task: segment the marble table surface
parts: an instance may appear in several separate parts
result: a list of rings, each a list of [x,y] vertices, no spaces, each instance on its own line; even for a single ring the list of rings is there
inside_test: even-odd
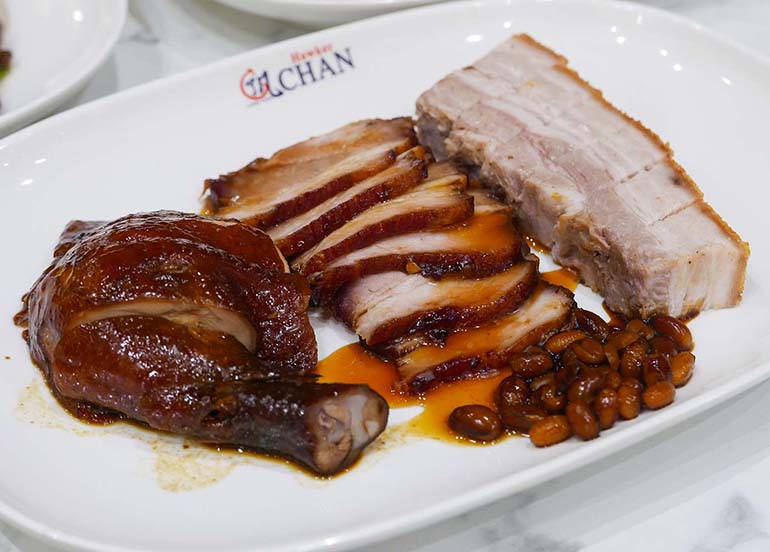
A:
[[[719,407],[604,460],[510,498],[428,528],[366,549],[375,551],[456,552],[465,551],[588,552],[680,551],[699,552],[770,552],[770,399],[770,381]],[[130,13],[123,34],[111,56],[81,93],[64,109],[152,80],[202,65],[246,50],[308,32],[304,28],[237,12],[205,0],[130,0]],[[646,0],[650,4],[681,14],[770,56],[770,0]],[[11,528],[0,525],[0,552],[54,550]]]

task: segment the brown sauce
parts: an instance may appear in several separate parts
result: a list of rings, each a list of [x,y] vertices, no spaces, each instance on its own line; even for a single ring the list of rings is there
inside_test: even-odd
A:
[[[365,350],[360,344],[356,343],[341,348],[319,362],[317,371],[321,376],[321,382],[356,383],[366,384],[384,397],[392,408],[411,406],[423,406],[423,412],[408,421],[407,432],[412,435],[454,442],[472,442],[452,432],[447,423],[449,415],[456,407],[471,404],[478,404],[494,407],[494,392],[500,383],[509,373],[503,373],[484,378],[473,379],[444,384],[437,388],[419,396],[402,395],[394,390],[394,385],[399,376],[393,364],[379,359]]]
[[[541,274],[542,279],[552,284],[563,287],[574,292],[579,282],[579,277],[578,273],[568,268],[561,268],[559,269],[545,272]]]
[[[623,329],[626,325],[628,321],[626,317],[622,315],[611,310],[608,306],[604,300],[602,303],[602,307],[608,317],[608,323],[611,327]]]
[[[485,251],[498,249],[511,243],[516,237],[509,215],[505,213],[490,213],[471,217],[468,221],[451,230],[442,229],[437,231],[456,239],[458,243],[471,244],[477,249]]]
[[[546,254],[550,253],[551,249],[534,238],[530,236],[524,236],[524,238],[531,250]]]

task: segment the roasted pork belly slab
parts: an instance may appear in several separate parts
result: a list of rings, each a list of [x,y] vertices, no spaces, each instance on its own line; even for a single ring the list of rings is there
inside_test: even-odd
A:
[[[204,189],[208,192],[206,207],[209,213],[222,218],[235,218],[262,228],[269,228],[307,211],[359,182],[380,172],[394,163],[397,156],[417,144],[410,117],[389,120],[371,119],[352,123],[325,135],[315,137],[280,151],[268,159],[258,159],[237,171],[206,181]]]
[[[506,269],[517,261],[526,247],[520,235],[512,223],[510,208],[479,190],[468,190],[474,199],[474,215],[462,223],[445,228],[408,233],[385,239],[337,258],[322,271],[308,275],[316,302],[322,303],[328,300],[339,287],[346,283],[370,274],[391,271],[418,273],[430,278],[437,279],[447,275],[455,275],[473,278],[483,277]]]
[[[655,134],[608,103],[598,92],[565,65],[565,59],[541,46],[527,35],[516,35],[473,65],[443,79],[418,99],[418,133],[422,141],[436,152],[463,164],[487,186],[498,191],[512,205],[522,230],[552,249],[555,261],[581,272],[581,280],[603,295],[610,308],[627,315],[647,317],[658,312],[682,317],[704,309],[734,306],[741,298],[749,247],[704,202],[701,191],[674,161],[670,149]],[[664,231],[688,233],[687,226],[677,222],[685,216],[692,227],[703,228],[702,236],[663,236]],[[496,77],[497,86],[485,86]]]
[[[505,366],[514,354],[533,344],[537,344],[565,326],[570,321],[574,303],[572,294],[564,288],[542,284],[518,310],[477,327],[452,333],[439,344],[418,346],[396,360],[398,370],[401,378],[397,385],[402,392],[421,393],[442,383],[472,377],[491,374]],[[418,340],[417,336],[406,339]]]
[[[335,231],[329,234],[315,246],[292,261],[292,269],[303,274],[311,274],[320,271],[337,258],[391,237],[431,228],[438,228],[463,221],[473,214],[473,197],[464,192],[468,181],[465,175],[456,171],[451,164],[430,165],[428,178],[409,192],[386,202],[378,204],[363,212]]]
[[[306,212],[276,226],[267,231],[283,254],[290,258],[307,250],[354,217],[372,206],[402,194],[413,188],[428,176],[425,161],[426,151],[421,147],[416,147],[402,154],[394,164],[383,171],[362,181]]]
[[[429,331],[455,331],[471,326],[478,325],[516,308],[528,298],[538,281],[537,261],[525,260],[502,272],[480,279],[450,278],[434,281],[419,274],[407,274],[400,272],[385,272],[364,277],[342,288],[335,299],[334,308],[338,317],[360,336],[368,346],[374,347],[384,342],[394,340],[411,333]]]

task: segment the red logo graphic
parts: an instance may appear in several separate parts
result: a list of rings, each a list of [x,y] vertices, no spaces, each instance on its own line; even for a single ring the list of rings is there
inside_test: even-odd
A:
[[[270,92],[268,83],[259,79],[254,71],[250,68],[245,71],[240,80],[240,90],[243,95],[252,100],[260,100],[266,97]]]

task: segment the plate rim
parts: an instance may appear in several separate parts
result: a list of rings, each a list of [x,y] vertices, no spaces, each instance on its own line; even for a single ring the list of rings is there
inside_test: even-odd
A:
[[[517,472],[413,513],[404,514],[379,522],[375,521],[322,540],[312,537],[283,543],[272,549],[281,551],[342,550],[371,544],[426,527],[537,485],[605,458],[708,410],[770,378],[770,360],[753,366],[728,384],[710,389],[690,399],[675,409],[665,409],[637,419],[630,431],[608,434],[588,447],[579,447],[546,463],[547,468],[536,466]],[[135,96],[147,94],[158,88],[215,71],[221,67],[253,56],[345,30],[377,24],[389,19],[396,23],[400,18],[420,17],[423,12],[469,8],[479,8],[504,2],[510,5],[538,3],[543,0],[462,0],[454,2],[442,2],[382,15],[313,32],[263,46],[103,97],[47,118],[0,139],[0,150],[69,120]],[[0,520],[23,532],[53,544],[75,550],[115,552],[146,552],[152,548],[126,547],[85,537],[53,528],[23,513],[0,500]],[[555,2],[613,9],[642,11],[686,27],[739,54],[750,58],[770,72],[770,57],[688,18],[657,7],[624,0],[549,0]],[[252,552],[260,545],[244,548],[229,548],[226,552]],[[126,5],[128,0],[113,0]]]
[[[34,121],[39,117],[44,117],[79,90],[93,75],[96,71],[106,60],[113,50],[125,26],[128,12],[128,0],[100,0],[100,3],[113,8],[117,17],[117,24],[105,36],[105,40],[98,55],[93,57],[89,63],[83,65],[77,70],[72,72],[62,87],[41,95],[30,102],[16,109],[0,114],[0,133],[10,132],[9,136],[20,130],[19,126]]]

